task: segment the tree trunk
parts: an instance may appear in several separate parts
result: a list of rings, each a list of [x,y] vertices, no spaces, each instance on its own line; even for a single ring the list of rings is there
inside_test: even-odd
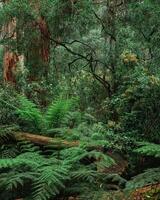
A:
[[[43,77],[47,78],[48,73],[48,69],[50,54],[50,35],[49,30],[47,24],[45,20],[41,15],[38,20],[33,24],[33,31],[37,31],[36,37],[33,37],[31,40],[27,50],[26,59],[26,64],[30,66],[29,79],[31,81],[39,81]]]
[[[20,62],[20,63],[25,60],[25,65],[30,67],[29,68],[29,80],[32,81],[41,80],[41,76],[46,77],[48,72],[48,68],[50,53],[50,35],[49,30],[47,24],[45,20],[41,15],[37,20],[33,22],[31,29],[36,32],[35,37],[32,38],[27,47],[26,45],[26,49],[24,53],[23,51],[19,53],[18,50],[16,46],[11,44],[11,45],[7,43],[4,47],[5,51],[4,50],[3,65],[3,77],[5,82],[9,82],[13,84],[16,84],[16,73],[17,65],[19,65],[18,62]],[[19,42],[19,40],[21,36],[22,35],[17,32],[16,28],[18,25],[18,21],[21,19],[17,19],[13,18],[8,24],[4,25],[3,29],[3,33],[1,34],[3,38],[12,43],[13,40],[15,44]],[[37,9],[35,7],[34,5],[33,9]],[[5,1],[6,4],[9,1]],[[19,31],[21,31],[21,28],[19,28]],[[24,56],[20,55],[20,54],[24,54]],[[21,60],[22,56],[24,58]],[[23,35],[26,33],[22,34]]]
[[[16,80],[15,73],[16,75],[16,65],[18,61],[18,55],[10,49],[11,47],[7,45],[6,45],[4,49],[3,66],[3,75],[4,81],[9,82],[15,84]],[[3,29],[3,34],[5,38],[9,38],[13,40],[17,39],[16,38],[16,31],[15,33],[16,22],[14,18],[10,23],[6,24]]]

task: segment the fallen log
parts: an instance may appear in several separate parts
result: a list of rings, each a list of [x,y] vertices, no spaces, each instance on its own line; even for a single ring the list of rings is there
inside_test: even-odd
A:
[[[23,132],[14,132],[13,135],[14,136],[16,140],[26,140],[39,145],[54,145],[58,147],[72,147],[80,145],[78,141],[67,141],[60,138],[55,138],[39,135],[38,134],[34,134]]]

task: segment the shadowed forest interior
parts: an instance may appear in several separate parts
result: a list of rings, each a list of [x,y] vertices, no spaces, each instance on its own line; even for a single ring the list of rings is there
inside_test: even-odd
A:
[[[0,7],[0,200],[160,200],[160,68],[160,0],[0,0]]]

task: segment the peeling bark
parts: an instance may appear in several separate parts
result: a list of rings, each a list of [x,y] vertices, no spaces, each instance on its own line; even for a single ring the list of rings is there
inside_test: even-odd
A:
[[[9,46],[5,46],[5,48],[3,60],[3,75],[4,81],[8,82],[13,83],[15,84],[16,80],[15,75],[16,69],[16,65],[18,61],[18,55],[15,53],[11,51]],[[16,25],[16,21],[14,18],[10,23],[6,24],[3,28],[3,32],[2,34],[4,38],[9,38],[13,40],[17,39],[16,38],[16,34],[15,29]]]
[[[18,61],[18,57],[15,53],[11,52],[7,49],[6,49],[4,54],[3,63],[3,75],[4,81],[8,82],[13,83],[15,84],[16,82],[15,73],[16,75],[16,65]]]

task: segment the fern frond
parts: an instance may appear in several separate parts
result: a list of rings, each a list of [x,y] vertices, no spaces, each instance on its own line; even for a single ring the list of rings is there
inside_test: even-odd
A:
[[[72,112],[68,112],[64,117],[63,121],[62,122],[63,126],[68,127],[73,129],[75,127],[79,125],[77,124],[80,124],[82,120],[82,114],[80,112],[76,111]]]
[[[35,152],[40,154],[41,152],[39,147],[28,141],[24,140],[20,141],[17,143],[17,145],[19,148],[21,152],[21,153],[30,152]]]
[[[29,180],[31,181],[34,180],[35,176],[34,178],[34,173],[22,172],[18,172],[18,173],[13,170],[13,171],[6,173],[2,173],[0,176],[0,186],[5,188],[5,190],[11,191],[18,188],[21,184],[22,187],[26,181]]]
[[[72,164],[76,163],[86,156],[87,155],[87,151],[85,149],[78,147],[70,147],[72,148],[65,149],[60,152],[61,158],[62,159],[64,159],[64,162],[68,163],[72,163]]]
[[[1,186],[4,187],[8,188],[9,192],[16,188],[20,185],[23,186],[26,180],[30,180],[32,188],[32,193],[30,198],[34,200],[47,200],[59,193],[60,189],[65,188],[64,183],[68,178],[69,167],[66,163],[51,157],[52,158],[46,158],[38,153],[32,152],[27,152],[21,154],[14,158],[10,159],[0,159],[0,170],[7,170],[11,176],[6,176],[9,178],[5,178],[4,179],[5,175],[4,173],[0,175],[0,180],[2,180]]]
[[[21,154],[15,158],[9,159],[0,159],[0,169],[8,168],[12,168],[10,169],[17,167],[17,168],[22,166],[26,166],[31,168],[35,168],[38,167],[42,159],[42,158],[39,154],[35,153],[23,153],[25,154]]]
[[[15,131],[19,129],[19,127],[18,126],[13,124],[14,125],[4,125],[0,126],[0,143],[2,144],[10,139],[12,136],[13,131]]]
[[[34,191],[32,195],[33,196],[33,200],[46,200],[54,196],[59,193],[60,189],[61,189],[65,187],[63,183],[68,177],[67,178],[68,171],[64,167],[58,166],[57,167],[53,166],[45,166],[45,167],[38,169],[37,173],[38,172],[40,176],[36,179],[33,185],[33,191]]]
[[[45,119],[46,117],[46,122],[48,126],[46,127],[51,128],[55,128],[60,127],[60,125],[62,122],[62,120],[65,116],[70,110],[73,107],[74,103],[73,99],[69,99],[65,100],[61,99],[58,99],[52,103],[48,108],[46,112]]]
[[[24,96],[19,96],[18,101],[19,99],[19,108],[17,109],[17,113],[20,119],[21,119],[29,125],[33,131],[41,131],[42,127],[43,129],[44,124],[44,120],[43,116],[41,112],[34,103],[29,100]]]
[[[160,182],[160,168],[152,168],[145,171],[145,172],[138,175],[133,178],[132,180],[127,182],[126,187],[126,192],[127,190],[131,190],[133,191],[135,189],[140,188],[144,186],[153,184],[158,183]]]
[[[75,171],[71,173],[71,177],[74,179],[77,179],[79,181],[86,181],[91,183],[95,182],[95,179],[96,181],[98,175],[97,171],[85,168],[80,168],[80,169]]]
[[[115,163],[114,159],[107,155],[102,152],[93,150],[93,151],[88,152],[87,156],[90,158],[94,158],[96,161],[97,168],[103,169],[111,166],[115,164]]]
[[[12,158],[16,157],[19,153],[19,151],[17,147],[17,145],[10,144],[12,145],[7,144],[6,145],[2,145],[0,148],[0,159],[8,158]]]
[[[148,156],[152,156],[155,157],[160,158],[160,144],[157,144],[145,142],[140,142],[142,143],[138,143],[138,144],[140,147],[135,150],[134,151],[134,152]]]

